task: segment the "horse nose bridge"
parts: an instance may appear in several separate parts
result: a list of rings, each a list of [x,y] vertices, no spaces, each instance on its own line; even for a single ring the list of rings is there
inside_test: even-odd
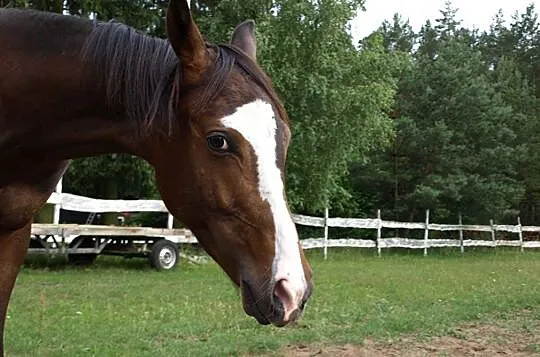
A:
[[[282,278],[292,280],[294,282],[299,279],[305,282],[304,261],[303,253],[299,244],[298,234],[290,213],[287,211],[282,214],[280,218],[276,223],[275,246],[274,269],[276,281]]]

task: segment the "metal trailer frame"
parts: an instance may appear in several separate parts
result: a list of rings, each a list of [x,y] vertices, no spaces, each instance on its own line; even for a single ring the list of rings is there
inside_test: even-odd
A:
[[[186,229],[170,229],[139,227],[62,224],[33,224],[31,242],[28,251],[31,254],[64,255],[72,263],[80,265],[87,265],[92,263],[98,255],[112,255],[128,257],[143,257],[148,258],[153,266],[159,270],[169,270],[174,268],[179,260],[179,245],[198,243],[190,231]]]

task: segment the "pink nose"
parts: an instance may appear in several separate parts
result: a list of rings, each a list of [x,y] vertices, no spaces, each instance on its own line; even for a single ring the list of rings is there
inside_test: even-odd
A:
[[[274,294],[277,299],[281,302],[284,310],[284,314],[283,318],[284,322],[288,322],[293,314],[299,309],[298,302],[297,293],[293,289],[291,283],[286,279],[280,279],[275,285],[274,290]]]

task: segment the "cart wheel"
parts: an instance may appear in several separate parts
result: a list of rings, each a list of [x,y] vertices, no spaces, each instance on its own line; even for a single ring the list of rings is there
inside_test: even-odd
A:
[[[92,264],[96,259],[97,258],[97,254],[68,254],[68,262],[75,265],[82,266],[88,266]]]
[[[174,268],[177,264],[179,259],[179,251],[178,246],[174,243],[165,239],[161,239],[153,244],[152,250],[150,256],[150,261],[153,267],[159,270],[170,270]]]

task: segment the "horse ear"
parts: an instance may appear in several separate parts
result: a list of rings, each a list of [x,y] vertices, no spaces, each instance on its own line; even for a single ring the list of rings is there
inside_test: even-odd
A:
[[[171,0],[168,5],[166,18],[167,30],[167,36],[176,54],[185,68],[199,72],[208,64],[208,58],[206,50],[206,45],[191,15],[187,0]]]
[[[254,29],[255,28],[255,24],[253,20],[247,20],[238,25],[233,32],[231,43],[241,49],[250,57],[256,62],[256,41]]]

